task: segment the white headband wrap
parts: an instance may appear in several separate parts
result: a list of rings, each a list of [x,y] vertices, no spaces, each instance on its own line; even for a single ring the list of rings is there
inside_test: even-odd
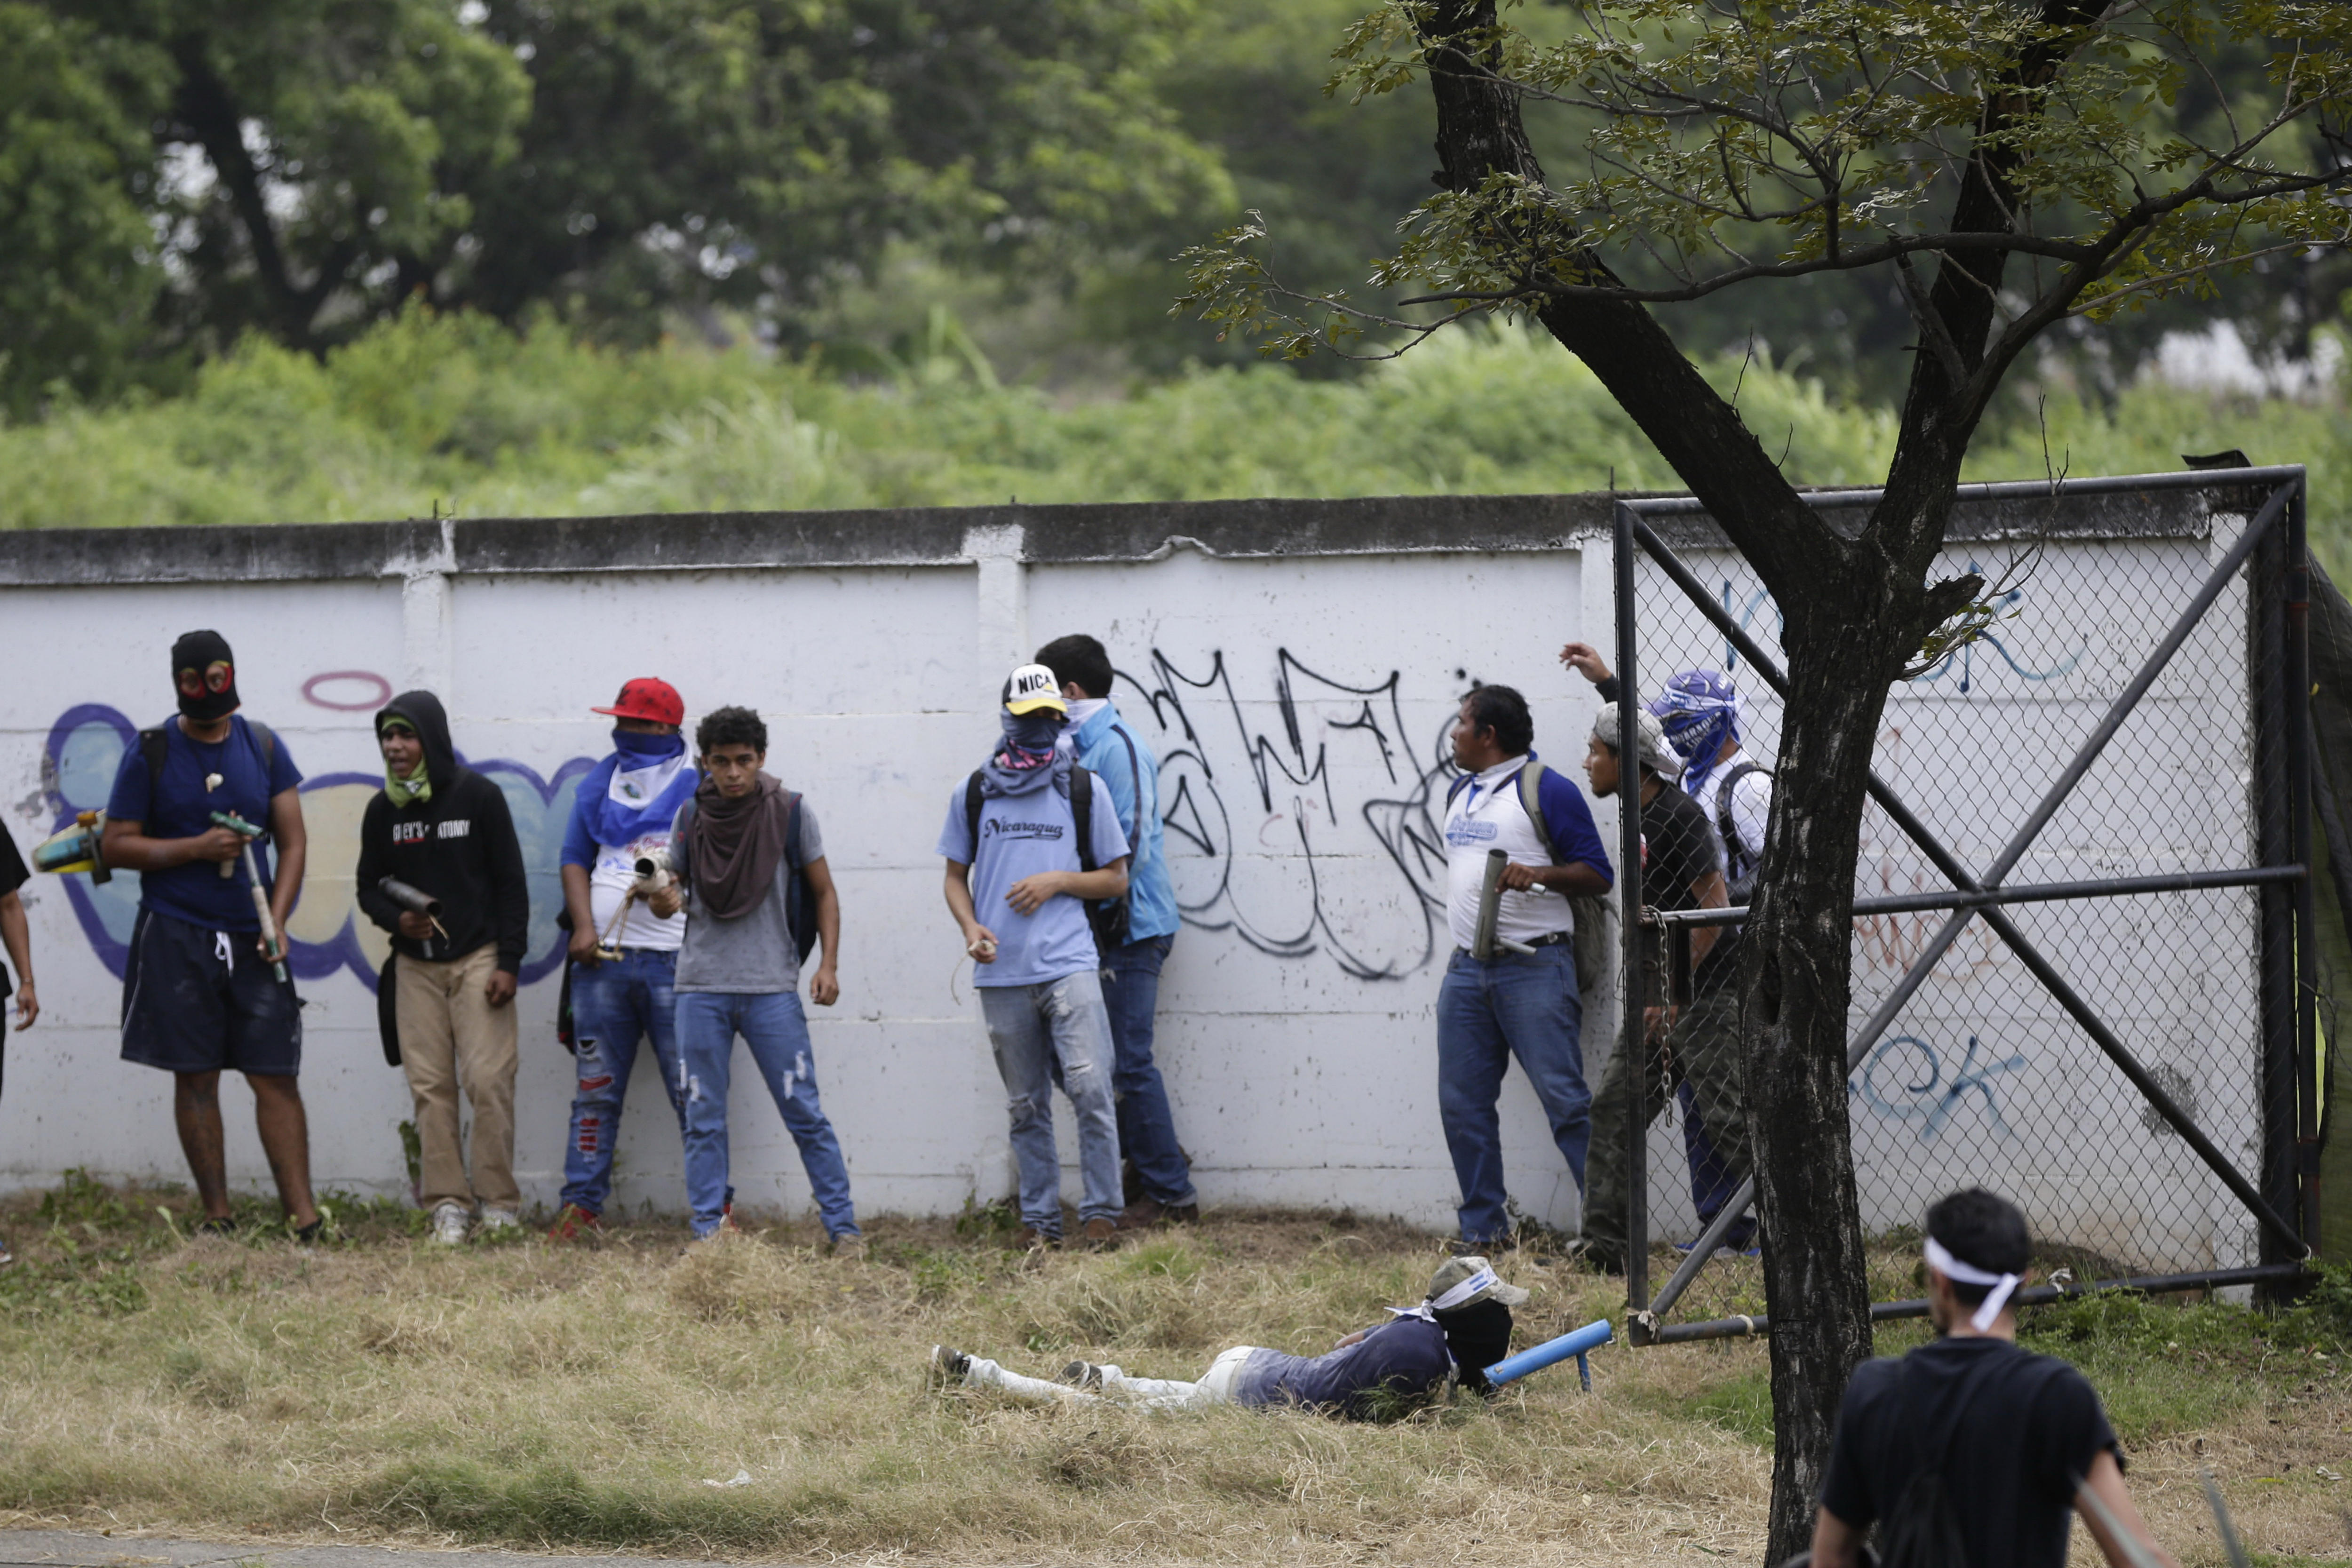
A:
[[[1444,1295],[1425,1303],[1433,1312],[1443,1312],[1455,1310],[1467,1304],[1480,1292],[1491,1289],[1499,1283],[1499,1278],[1489,1266],[1481,1269],[1465,1280],[1447,1290]]]
[[[1990,1272],[1959,1260],[1931,1236],[1925,1239],[1924,1254],[1927,1264],[1957,1283],[1988,1287],[1991,1289],[1970,1320],[1979,1333],[1988,1332],[2021,1279],[2018,1274]]]
[[[1456,1310],[1467,1304],[1481,1292],[1499,1285],[1499,1278],[1489,1265],[1433,1300],[1426,1298],[1413,1308],[1387,1308],[1394,1318],[1415,1317],[1434,1323],[1436,1313]]]

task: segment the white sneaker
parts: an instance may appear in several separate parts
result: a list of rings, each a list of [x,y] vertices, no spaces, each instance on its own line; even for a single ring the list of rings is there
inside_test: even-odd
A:
[[[485,1206],[480,1215],[477,1230],[481,1235],[517,1228],[520,1223],[518,1214],[510,1209]]]
[[[455,1246],[466,1240],[469,1226],[469,1215],[465,1206],[454,1202],[445,1202],[436,1206],[431,1218],[431,1239],[436,1244]]]

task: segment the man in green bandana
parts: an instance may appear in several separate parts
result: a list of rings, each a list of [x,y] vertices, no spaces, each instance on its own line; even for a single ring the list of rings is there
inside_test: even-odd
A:
[[[529,904],[522,857],[505,795],[496,783],[457,762],[442,705],[430,691],[399,695],[376,715],[376,731],[386,765],[385,787],[365,808],[356,881],[360,910],[392,936],[398,1040],[422,1149],[420,1200],[432,1215],[434,1240],[450,1245],[466,1239],[478,1202],[485,1232],[515,1226],[521,1195],[512,1171],[518,1037],[513,999],[527,945]],[[440,900],[436,917],[404,909],[382,889],[387,877]],[[472,1106],[471,1178],[459,1136],[459,1090]]]

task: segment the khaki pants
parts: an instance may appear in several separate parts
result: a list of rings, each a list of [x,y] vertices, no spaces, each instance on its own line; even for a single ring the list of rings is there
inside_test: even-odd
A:
[[[513,1174],[514,1092],[519,1060],[516,1004],[492,1008],[484,990],[496,967],[496,944],[486,944],[456,960],[435,963],[400,955],[395,965],[397,1025],[403,1064],[412,1092],[422,1153],[421,1202],[428,1211],[445,1202],[513,1209],[521,1196]],[[473,1113],[470,1186],[460,1149],[458,1094],[461,1088]]]

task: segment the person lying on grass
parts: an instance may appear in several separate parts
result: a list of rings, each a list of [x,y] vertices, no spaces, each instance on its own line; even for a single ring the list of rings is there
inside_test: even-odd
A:
[[[940,1345],[930,1352],[931,1373],[940,1385],[992,1388],[1030,1403],[1117,1401],[1153,1410],[1198,1410],[1226,1404],[1250,1407],[1295,1406],[1357,1421],[1388,1417],[1446,1395],[1455,1380],[1483,1394],[1491,1391],[1484,1372],[1507,1356],[1513,1309],[1529,1299],[1527,1290],[1500,1281],[1484,1257],[1450,1258],[1433,1277],[1426,1299],[1412,1308],[1391,1309],[1391,1321],[1349,1334],[1325,1355],[1307,1359],[1261,1347],[1237,1346],[1223,1352],[1197,1382],[1130,1377],[1118,1367],[1073,1360],[1054,1382],[1010,1373],[996,1363]]]

